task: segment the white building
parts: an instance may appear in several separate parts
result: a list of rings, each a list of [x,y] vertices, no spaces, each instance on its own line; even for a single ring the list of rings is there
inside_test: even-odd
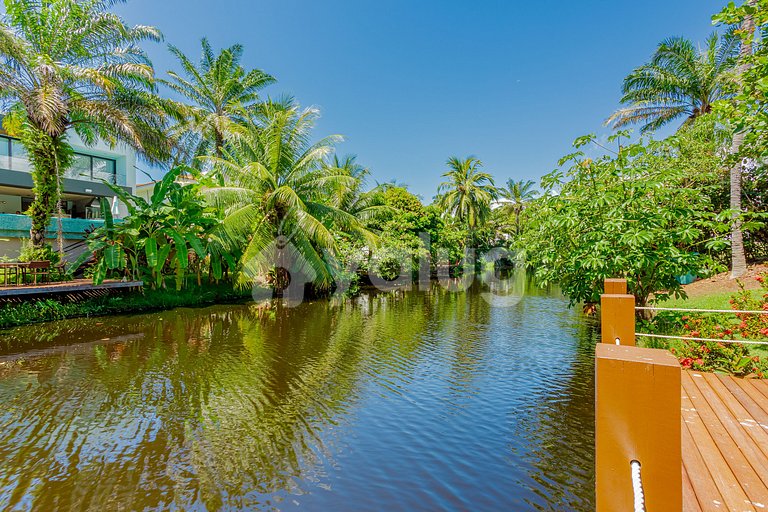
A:
[[[66,171],[62,186],[63,200],[62,229],[65,247],[81,246],[86,233],[103,224],[100,203],[102,197],[108,198],[115,218],[120,218],[127,213],[124,206],[116,202],[113,192],[104,182],[119,186],[133,193],[136,185],[135,165],[137,156],[132,149],[124,146],[111,148],[102,142],[89,148],[72,132],[68,139],[75,152],[73,167]],[[0,257],[13,258],[17,257],[23,240],[29,237],[31,221],[24,213],[33,201],[31,167],[26,151],[19,141],[0,131]],[[52,244],[56,241],[58,230],[58,218],[54,218],[46,234]]]

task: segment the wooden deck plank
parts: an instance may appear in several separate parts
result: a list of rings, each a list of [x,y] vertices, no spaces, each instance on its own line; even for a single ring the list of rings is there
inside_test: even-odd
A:
[[[696,493],[688,475],[688,474],[684,464],[682,470],[683,492],[683,506],[685,512],[703,512],[697,498]],[[685,429],[684,423],[681,428]]]
[[[764,459],[763,467],[768,465],[768,427],[759,424],[725,386],[719,378],[713,374],[704,374],[704,377],[715,393],[721,398],[733,417],[752,440],[755,448],[757,448]],[[765,482],[768,477],[768,470],[764,473],[760,473]]]
[[[696,387],[689,372],[682,372],[682,416],[693,439],[693,443],[701,456],[704,466],[698,466],[694,463],[685,464],[692,481],[696,478],[705,478],[708,471],[722,498],[727,510],[736,511],[755,511],[755,508],[734,474],[732,469],[721,452],[694,404],[693,400],[701,401]],[[713,504],[702,504],[703,510],[718,510]],[[689,457],[685,449],[682,456]]]
[[[768,381],[764,380],[753,380],[749,382],[756,388],[768,399]]]
[[[725,502],[720,493],[711,474],[708,469],[691,434],[687,422],[683,420],[681,424],[683,465],[684,478],[687,478],[693,492],[692,497],[684,493],[684,508],[685,512],[700,510],[704,512],[712,511],[725,510]]]
[[[768,426],[768,413],[759,406],[744,389],[740,386],[736,380],[725,376],[718,376],[723,385],[728,389],[739,402],[758,423],[764,427]]]
[[[94,285],[91,280],[78,280],[67,282],[36,285],[10,286],[0,287],[0,297],[5,298],[35,295],[64,294],[68,293],[92,291],[137,288],[143,287],[143,282],[139,281],[111,281],[105,282],[99,285]]]
[[[768,494],[766,483],[768,476],[768,459],[745,430],[741,423],[728,408],[721,397],[713,390],[704,374],[696,374],[692,380],[705,402],[707,407],[699,407],[694,399],[694,404],[707,425],[712,424],[710,432],[721,450],[729,461],[735,461],[739,465],[738,469],[732,466],[744,489],[754,502],[761,503]],[[723,398],[729,401],[737,402],[732,396],[727,395]]]

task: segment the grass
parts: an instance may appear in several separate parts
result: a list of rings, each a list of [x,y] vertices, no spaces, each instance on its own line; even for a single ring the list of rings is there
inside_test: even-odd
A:
[[[148,290],[126,294],[101,297],[78,302],[62,302],[52,299],[45,299],[29,302],[0,306],[0,328],[8,328],[28,324],[80,317],[91,317],[108,315],[157,311],[171,309],[178,307],[206,305],[218,303],[228,303],[244,301],[251,297],[250,290],[241,291],[224,284],[220,285],[204,285],[179,292],[174,290]]]
[[[706,309],[711,310],[732,310],[730,300],[736,293],[732,291],[725,291],[681,299],[672,299],[656,305],[661,308]],[[681,312],[660,312],[652,324],[642,323],[638,326],[639,332],[652,332],[657,334],[674,335],[679,335],[683,332],[680,327],[684,322],[679,321],[687,313]],[[677,340],[664,340],[648,338],[639,338],[639,345],[651,348],[680,348],[681,342]],[[747,345],[750,353],[763,357],[768,357],[768,345]],[[759,298],[764,291],[757,289],[749,291],[754,298]],[[731,314],[721,314],[723,322],[736,318]]]
[[[658,307],[667,308],[705,309],[730,310],[732,308],[729,302],[734,293],[729,291],[694,297],[690,297],[686,299],[671,299],[665,302],[658,304]],[[759,298],[762,293],[762,290],[751,290],[752,297]]]

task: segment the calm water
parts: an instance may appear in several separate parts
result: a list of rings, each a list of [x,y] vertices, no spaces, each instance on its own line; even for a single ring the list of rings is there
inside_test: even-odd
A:
[[[492,308],[477,292],[451,293],[436,289],[429,293],[419,292],[364,295],[351,303],[314,302],[292,309],[264,311],[253,305],[224,306],[94,320],[81,319],[0,332],[0,510],[191,510],[420,511],[593,510],[594,420],[593,362],[594,326],[555,294],[532,293],[512,308]],[[39,343],[34,351],[20,351],[31,339]]]

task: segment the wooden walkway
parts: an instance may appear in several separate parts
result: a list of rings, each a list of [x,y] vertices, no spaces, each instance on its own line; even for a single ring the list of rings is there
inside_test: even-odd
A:
[[[88,279],[79,279],[71,281],[46,284],[15,286],[0,286],[0,300],[13,301],[14,299],[21,300],[51,295],[87,294],[92,293],[105,293],[110,291],[140,288],[144,286],[142,281],[131,281],[125,282],[112,280],[106,281],[99,285],[94,285],[92,280]]]
[[[712,374],[682,371],[682,429],[683,493],[684,511],[768,511],[768,381],[747,380]]]

